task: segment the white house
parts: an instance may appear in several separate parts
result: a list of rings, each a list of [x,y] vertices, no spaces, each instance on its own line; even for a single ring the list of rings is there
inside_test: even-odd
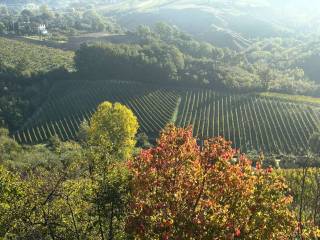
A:
[[[38,30],[39,34],[43,35],[47,35],[48,33],[47,28],[46,30],[46,25],[45,24],[41,24],[38,26]]]

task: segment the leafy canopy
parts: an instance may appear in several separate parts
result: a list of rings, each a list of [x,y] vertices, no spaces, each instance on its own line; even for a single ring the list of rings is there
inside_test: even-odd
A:
[[[112,156],[118,159],[128,159],[131,154],[136,142],[135,137],[138,127],[138,123],[137,119],[131,110],[125,106],[119,103],[113,104],[109,102],[104,102],[98,106],[97,111],[93,115],[90,122],[90,126],[88,130],[88,142],[89,146],[93,149],[96,158],[102,159],[107,157]]]
[[[271,169],[263,170],[258,163],[256,170],[252,168],[251,163],[244,155],[234,159],[236,152],[231,147],[230,143],[219,137],[206,141],[201,149],[197,144],[196,139],[192,137],[191,129],[183,130],[170,125],[162,133],[156,147],[144,151],[135,159],[129,162],[129,167],[133,177],[133,189],[127,224],[127,231],[140,239],[232,239],[236,237],[243,239],[288,239],[292,234],[296,225],[293,213],[288,209],[292,199],[286,195],[287,188],[282,178],[278,177]]]

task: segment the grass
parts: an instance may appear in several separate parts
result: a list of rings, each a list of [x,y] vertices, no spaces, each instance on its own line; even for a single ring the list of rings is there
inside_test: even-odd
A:
[[[259,93],[258,96],[268,97],[280,99],[293,102],[310,104],[315,105],[319,105],[320,107],[320,98],[313,97],[300,95],[293,95],[277,93],[269,92],[262,92],[264,93]]]

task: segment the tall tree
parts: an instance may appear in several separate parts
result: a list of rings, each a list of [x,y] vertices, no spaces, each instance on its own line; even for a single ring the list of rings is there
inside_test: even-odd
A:
[[[123,235],[124,223],[123,219],[129,191],[129,175],[123,161],[130,158],[136,143],[135,137],[138,127],[138,122],[132,111],[125,106],[118,103],[113,104],[109,102],[104,102],[98,106],[97,110],[93,115],[90,122],[88,133],[89,158],[91,161],[91,172],[92,186],[94,190],[93,201],[95,205],[95,212],[98,217],[99,232],[101,239],[126,239]]]

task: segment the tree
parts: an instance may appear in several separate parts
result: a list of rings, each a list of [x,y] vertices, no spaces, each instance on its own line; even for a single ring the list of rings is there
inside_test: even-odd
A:
[[[37,145],[23,148],[12,139],[8,137],[8,130],[0,129],[0,164],[5,166],[9,170],[16,172],[16,176],[0,166],[0,227],[0,238],[7,235],[13,238],[28,239],[127,239],[124,230],[124,217],[126,212],[130,186],[129,182],[130,176],[123,160],[129,158],[135,143],[135,135],[138,126],[136,118],[130,110],[119,103],[113,104],[106,102],[99,106],[98,110],[93,116],[89,125],[83,124],[84,141],[89,141],[82,146],[74,142],[63,142],[54,136],[48,145]]]
[[[29,21],[34,15],[35,14],[31,11],[27,9],[23,9],[25,10],[21,11],[20,15],[25,18],[27,18]]]
[[[236,152],[231,147],[231,143],[219,137],[207,140],[202,148],[198,146],[190,128],[186,130],[168,126],[162,133],[156,147],[147,150],[143,150],[137,158],[129,162],[129,168],[133,177],[132,183],[133,189],[127,221],[127,231],[139,239],[281,239],[288,239],[293,233],[296,226],[293,213],[288,209],[292,198],[286,195],[287,188],[282,178],[278,177],[270,168],[263,170],[258,163],[255,170],[251,166],[251,162],[244,156],[238,156],[237,161],[233,162]]]
[[[22,210],[23,205],[22,203],[24,198],[26,197],[23,192],[21,187],[22,183],[19,183],[18,178],[15,174],[13,174],[8,171],[2,166],[0,166],[0,238],[5,237],[8,232],[9,232],[16,222],[16,220],[23,215],[23,208]]]
[[[0,5],[0,16],[4,17],[2,16],[8,16],[9,14],[9,13],[8,9],[6,5]]]
[[[104,22],[103,21],[102,17],[98,15],[95,11],[90,10],[85,12],[84,11],[83,18],[84,22],[90,25],[91,26],[91,30],[99,32],[102,31],[104,31],[106,27]]]
[[[9,137],[9,132],[7,129],[1,128],[0,129],[0,164],[4,164],[5,161],[12,160],[16,160],[18,155],[21,153],[21,146],[19,146],[19,144]]]
[[[47,24],[49,20],[53,18],[54,16],[52,12],[50,11],[48,6],[46,5],[42,5],[39,7],[39,11],[41,15],[40,16],[40,20],[41,18],[43,22]]]
[[[88,143],[92,150],[93,150],[94,158],[103,165],[107,165],[111,158],[124,160],[129,158],[131,155],[136,142],[135,137],[138,127],[138,121],[132,111],[125,106],[118,103],[113,104],[109,102],[104,102],[98,106],[97,111],[93,115],[90,122],[90,126],[88,132]]]
[[[6,28],[5,24],[2,22],[0,22],[0,34],[3,34],[5,32]]]
[[[113,104],[109,102],[104,102],[98,106],[98,108],[91,118],[88,133],[89,158],[92,165],[90,173],[92,184],[93,194],[91,202],[94,202],[94,211],[98,219],[97,221],[99,228],[98,232],[102,240],[108,237],[109,240],[116,239],[127,239],[124,235],[124,217],[129,195],[129,182],[130,176],[123,162],[131,157],[136,142],[135,137],[138,127],[137,119],[131,110],[119,103]]]
[[[39,10],[40,14],[49,14],[50,11],[48,5],[44,5],[46,4],[42,5],[39,7]]]
[[[293,197],[293,202],[290,207],[296,211],[299,223],[298,234],[300,238],[297,239],[316,239],[320,237],[320,168],[312,168],[304,166],[303,168],[289,169],[285,169],[277,170],[277,173],[285,177],[286,181],[289,185],[290,193]]]

